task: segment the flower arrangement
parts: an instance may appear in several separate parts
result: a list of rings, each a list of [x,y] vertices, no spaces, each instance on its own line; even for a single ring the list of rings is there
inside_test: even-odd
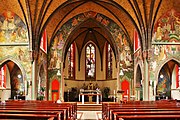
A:
[[[45,97],[45,87],[41,86],[39,91],[38,94],[37,100],[43,100]]]
[[[105,98],[109,98],[108,97],[110,93],[110,88],[108,87],[104,87],[103,92]]]

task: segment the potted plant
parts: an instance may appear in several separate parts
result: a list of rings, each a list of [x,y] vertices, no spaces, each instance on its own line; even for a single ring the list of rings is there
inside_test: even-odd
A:
[[[110,93],[110,88],[108,87],[104,87],[103,92],[103,97],[104,95],[103,99],[104,97],[104,101],[108,101],[108,97]]]
[[[40,92],[39,90],[37,100],[44,100],[45,96],[45,87],[42,87],[41,85]]]

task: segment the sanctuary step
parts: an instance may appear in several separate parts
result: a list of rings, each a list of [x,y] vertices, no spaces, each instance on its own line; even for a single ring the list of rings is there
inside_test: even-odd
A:
[[[102,104],[97,104],[94,102],[95,103],[92,102],[88,103],[90,102],[85,102],[85,104],[79,103],[77,103],[77,110],[80,111],[102,111]]]

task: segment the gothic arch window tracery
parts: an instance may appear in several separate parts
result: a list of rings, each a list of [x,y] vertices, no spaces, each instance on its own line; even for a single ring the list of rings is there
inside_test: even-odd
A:
[[[68,57],[68,78],[73,79],[75,79],[75,43],[72,43],[69,49],[68,50],[68,55],[67,53]]]
[[[106,43],[106,79],[112,79],[112,49],[109,43]]]
[[[85,49],[85,54],[86,64],[85,62],[86,66],[85,64],[86,68],[86,80],[95,80],[96,73],[95,75],[96,71],[96,52],[95,45],[93,43],[89,43],[89,45],[88,43]]]
[[[0,70],[0,88],[5,89],[6,87],[6,66],[4,65]]]

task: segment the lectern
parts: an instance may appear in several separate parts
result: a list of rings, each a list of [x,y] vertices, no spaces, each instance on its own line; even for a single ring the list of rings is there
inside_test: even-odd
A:
[[[126,91],[122,90],[118,90],[117,93],[119,97],[120,101],[122,101],[122,94]]]

